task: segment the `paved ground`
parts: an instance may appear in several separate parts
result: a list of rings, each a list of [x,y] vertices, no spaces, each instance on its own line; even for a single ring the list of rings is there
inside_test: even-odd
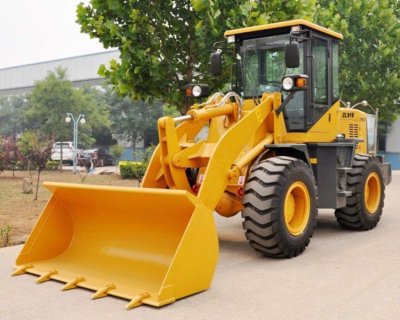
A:
[[[38,285],[34,283],[36,277],[28,275],[10,278],[15,258],[21,246],[0,249],[0,318],[6,320],[45,319],[106,319],[170,319],[272,319],[276,320],[305,319],[309,320],[342,319],[367,319],[380,320],[400,319],[400,212],[400,170],[394,173],[394,181],[388,188],[383,219],[375,230],[367,232],[351,232],[340,229],[336,223],[331,211],[320,211],[317,229],[310,245],[304,254],[292,260],[273,260],[265,258],[254,252],[247,244],[243,236],[240,217],[229,219],[217,218],[217,222],[220,240],[220,259],[211,289],[205,292],[179,301],[169,306],[159,309],[143,306],[127,312],[124,308],[126,301],[110,297],[94,301],[89,299],[92,292],[80,289],[64,292],[60,292],[61,284],[53,281]]]

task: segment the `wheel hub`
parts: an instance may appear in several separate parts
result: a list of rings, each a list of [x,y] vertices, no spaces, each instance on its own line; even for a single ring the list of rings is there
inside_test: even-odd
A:
[[[287,192],[285,197],[284,210],[284,216],[285,224],[286,228],[290,234],[294,236],[298,236],[302,234],[305,230],[310,216],[310,197],[308,189],[304,183],[300,181],[295,181],[289,188]]]
[[[375,213],[379,206],[381,198],[381,187],[380,178],[377,172],[371,172],[368,176],[365,183],[364,190],[364,200],[365,206],[368,212],[368,214],[375,214]]]

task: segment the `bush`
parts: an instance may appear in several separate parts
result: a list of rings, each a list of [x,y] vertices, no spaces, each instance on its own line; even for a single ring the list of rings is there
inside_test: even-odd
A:
[[[111,155],[113,155],[116,160],[118,161],[122,155],[125,149],[123,146],[115,144],[116,145],[112,145],[109,149],[109,153],[110,151]]]
[[[13,169],[16,170],[24,170],[26,169],[27,165],[24,161],[16,161],[13,165]]]
[[[137,179],[141,180],[143,177],[147,168],[147,163],[130,161],[121,161],[119,164],[121,177],[124,179]]]
[[[12,171],[21,170],[23,169],[23,163],[20,161],[13,161],[7,165],[6,166],[5,168],[8,170]]]
[[[48,160],[45,166],[46,169],[49,170],[58,170],[59,166],[60,166],[60,162],[58,161],[54,161]]]
[[[8,224],[7,225],[1,228],[0,229],[0,238],[4,247],[8,246],[10,239],[10,234],[12,230],[12,226]]]

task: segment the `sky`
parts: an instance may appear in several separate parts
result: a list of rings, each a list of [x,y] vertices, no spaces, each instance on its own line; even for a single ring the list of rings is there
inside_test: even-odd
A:
[[[83,0],[0,0],[0,68],[4,68],[38,62],[104,51],[103,46],[99,43],[97,39],[92,39],[86,34],[81,34],[79,25],[75,22],[76,18],[76,6]]]

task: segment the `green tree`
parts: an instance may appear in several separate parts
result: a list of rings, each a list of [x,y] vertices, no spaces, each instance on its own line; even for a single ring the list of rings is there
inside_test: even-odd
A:
[[[12,96],[8,97],[0,97],[0,124],[1,122],[0,131],[0,135],[5,136],[11,136],[15,141],[17,134],[22,132],[24,127],[24,119],[23,115],[26,107],[26,100],[24,96]]]
[[[89,146],[94,144],[109,144],[113,142],[111,135],[111,123],[109,111],[109,107],[107,103],[106,93],[103,89],[99,89],[94,87],[84,87],[78,90],[83,95],[84,107],[80,113],[85,113],[87,122],[86,124],[79,127],[79,138],[83,143],[84,145]],[[81,138],[81,131],[83,135]]]
[[[93,131],[99,130],[109,127],[110,123],[108,115],[107,106],[95,99],[92,89],[76,89],[68,79],[66,70],[58,67],[55,72],[49,72],[46,78],[36,82],[32,91],[27,97],[28,101],[28,105],[25,112],[25,116],[27,120],[29,129],[36,129],[40,130],[41,134],[51,137],[55,140],[62,141],[67,141],[72,140],[73,131],[70,124],[65,123],[66,113],[69,112],[76,116],[79,114],[85,114],[86,123],[79,126],[79,142],[85,145],[90,145],[94,142]]]
[[[156,0],[152,1],[128,0],[113,0],[105,1],[91,0],[88,4],[81,3],[77,9],[77,21],[81,26],[81,31],[99,39],[105,48],[118,47],[121,53],[121,62],[111,60],[109,69],[102,65],[99,70],[99,74],[106,76],[120,94],[130,96],[133,100],[156,98],[178,107],[184,106],[183,111],[189,106],[184,103],[183,87],[190,82],[204,82],[210,84],[213,89],[222,88],[223,82],[211,78],[209,74],[209,58],[213,43],[224,40],[223,32],[227,29],[300,17],[312,19],[315,9],[316,0],[258,1],[220,0],[211,1],[203,0]]]
[[[342,99],[354,103],[365,99],[375,108],[379,108],[382,121],[390,124],[400,111],[400,105],[395,103],[400,95],[400,75],[399,71],[400,57],[398,51],[400,40],[400,6],[398,0],[383,0],[379,1],[361,0],[320,0],[318,13],[315,20],[322,25],[328,26],[344,35],[340,56],[340,83]]]
[[[109,69],[101,65],[99,73],[106,76],[119,93],[138,99],[153,97],[159,98],[171,105],[182,106],[184,101],[182,90],[183,86],[191,82],[203,82],[211,84],[213,90],[220,89],[225,82],[211,78],[208,72],[208,61],[213,43],[224,40],[223,32],[228,29],[261,24],[297,18],[313,21],[342,33],[345,37],[341,48],[340,81],[342,98],[347,101],[355,102],[366,99],[375,107],[379,107],[384,121],[391,122],[399,111],[400,105],[393,102],[399,99],[400,85],[398,44],[399,44],[400,5],[398,0],[371,1],[367,0],[290,0],[286,1],[274,0],[247,1],[231,0],[169,0],[165,1],[161,0],[148,2],[136,0],[117,0],[101,1],[93,0],[86,4],[80,4],[77,10],[78,22],[81,26],[81,30],[100,40],[105,47],[118,47],[121,52],[121,62],[111,61]]]
[[[120,159],[125,149],[123,146],[116,144],[114,145],[112,145],[109,149],[110,153],[116,160],[116,166],[118,167]]]
[[[27,165],[28,172],[30,175],[31,161],[31,160],[29,156],[30,151],[32,147],[35,143],[35,140],[37,136],[37,133],[32,130],[28,130],[23,132],[17,143],[17,147],[20,154],[23,156],[25,164],[24,166]]]
[[[134,102],[127,97],[121,97],[115,92],[108,88],[107,95],[107,100],[109,107],[109,112],[112,123],[112,129],[113,133],[132,143],[132,146],[135,153],[135,145],[144,140],[145,147],[148,147],[149,145],[158,143],[157,121],[162,115],[162,103],[159,101],[153,101],[153,103],[146,103],[142,101],[136,101]]]

